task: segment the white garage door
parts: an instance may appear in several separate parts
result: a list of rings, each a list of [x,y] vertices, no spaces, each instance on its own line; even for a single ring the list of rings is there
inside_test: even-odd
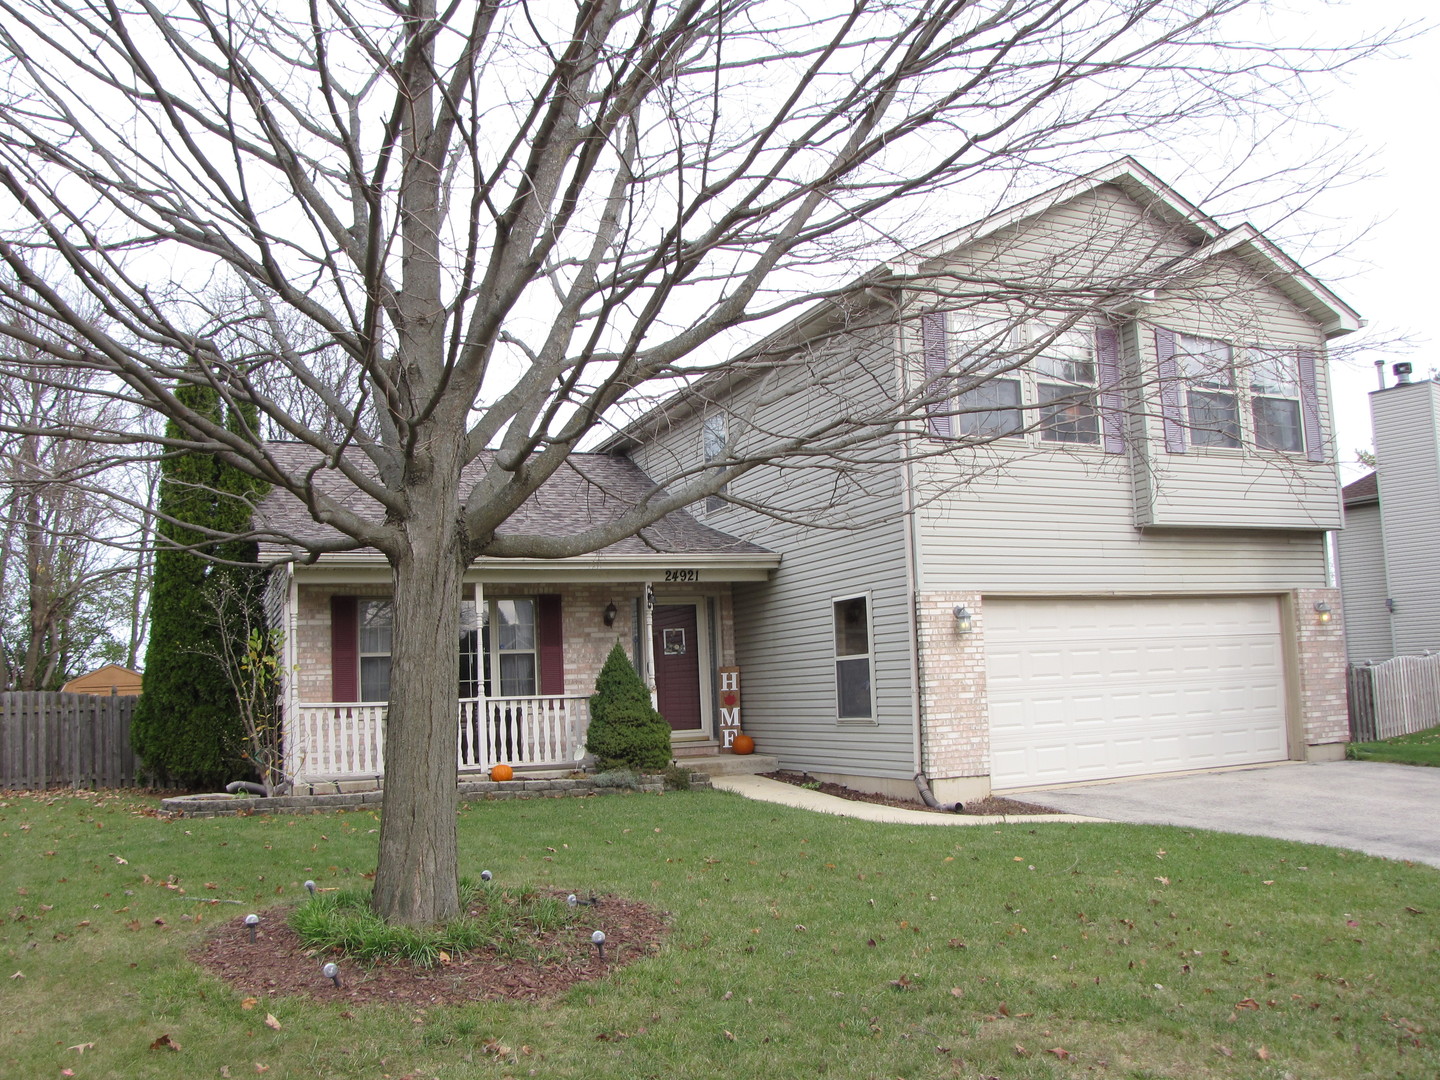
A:
[[[987,600],[983,606],[992,760],[992,785],[1001,788],[1280,760],[1287,758],[1284,661],[1278,599],[1271,597],[1245,598],[1100,600]]]

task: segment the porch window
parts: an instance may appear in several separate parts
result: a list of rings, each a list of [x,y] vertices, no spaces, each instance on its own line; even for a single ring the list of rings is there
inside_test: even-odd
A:
[[[535,598],[505,598],[488,601],[481,623],[480,637],[482,649],[485,695],[506,697],[535,695],[538,691],[539,649],[536,602]],[[498,696],[494,691],[496,673],[498,673]]]
[[[726,416],[722,414],[713,414],[705,418],[702,428],[702,447],[704,459],[707,464],[725,458],[728,440],[728,425]],[[704,506],[707,513],[723,510],[728,504],[725,497],[729,485],[722,485],[715,493],[707,496]]]
[[[358,653],[361,701],[388,701],[390,693],[390,681],[393,623],[393,602],[388,599],[365,599],[358,603]]]
[[[836,600],[832,603],[838,717],[843,720],[870,720],[874,716],[871,670],[871,638],[868,594]]]

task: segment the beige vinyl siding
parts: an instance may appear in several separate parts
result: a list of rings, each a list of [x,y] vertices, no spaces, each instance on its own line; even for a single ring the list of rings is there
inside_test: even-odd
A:
[[[989,461],[993,469],[969,480],[963,487],[935,497],[917,511],[922,542],[920,590],[973,590],[1014,595],[1055,593],[1280,591],[1326,585],[1323,533],[1237,530],[1140,530],[1133,525],[1131,489],[1122,458],[1038,451],[1022,458]],[[955,471],[937,458],[920,471]],[[937,486],[921,479],[920,488]]]
[[[1395,653],[1400,655],[1440,649],[1440,509],[1440,384],[1428,381],[1393,387],[1370,395],[1377,456],[1380,468],[1380,505],[1383,527],[1387,582],[1396,606],[1392,624]]]
[[[1387,590],[1379,504],[1372,503],[1346,508],[1344,529],[1338,536],[1340,583],[1343,600],[1343,615],[1348,659],[1352,663],[1387,659],[1394,655],[1391,637],[1391,616],[1386,606]]]
[[[1232,256],[1222,260],[1219,269],[1185,289],[1173,289],[1139,311],[1129,336],[1130,359],[1143,373],[1139,428],[1146,436],[1134,441],[1136,524],[1143,526],[1206,528],[1338,529],[1342,520],[1324,339],[1316,324],[1281,293]],[[1237,356],[1236,381],[1245,447],[1238,449],[1195,446],[1189,436],[1185,453],[1167,453],[1158,400],[1154,328],[1227,341],[1241,351],[1247,346],[1302,348],[1315,352],[1321,445],[1326,448],[1326,461],[1310,462],[1304,454],[1256,450],[1253,444],[1244,354]]]
[[[767,583],[734,585],[736,663],[740,667],[745,731],[756,738],[758,752],[778,755],[784,768],[909,780],[914,771],[909,599],[899,466],[892,463],[836,472],[833,460],[815,461],[808,470],[803,460],[786,469],[760,468],[734,481],[729,488],[735,497],[769,507],[777,517],[733,505],[714,513],[692,507],[700,521],[783,554],[781,567]],[[854,408],[876,407],[894,393],[896,365],[893,332],[885,329],[858,340],[858,353],[848,371],[832,371],[824,387],[813,386],[811,369],[799,364],[784,379],[773,377],[740,386],[722,402],[732,420],[731,435],[742,452],[755,446],[762,433],[800,433],[832,413],[842,398]],[[835,599],[870,593],[871,659],[876,714],[873,722],[842,720],[837,717],[832,604]],[[703,462],[701,432],[704,409],[697,409],[633,451],[635,461],[659,482],[674,468],[691,468]]]

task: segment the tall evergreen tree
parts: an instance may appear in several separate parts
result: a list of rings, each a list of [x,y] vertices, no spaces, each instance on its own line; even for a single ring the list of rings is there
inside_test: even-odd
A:
[[[258,548],[252,540],[211,541],[210,536],[245,532],[254,503],[264,494],[265,485],[233,468],[213,453],[177,453],[163,462],[157,503],[160,514],[143,691],[132,722],[132,744],[153,779],[192,788],[217,786],[233,779],[248,778],[254,770],[245,755],[247,743],[233,688],[220,666],[222,627],[208,590],[221,574],[235,579],[240,592],[259,604],[259,571],[236,563],[255,563]],[[224,417],[232,430],[256,431],[256,415],[242,407],[225,414],[218,392],[210,386],[186,384],[175,395],[186,407],[219,423]],[[183,432],[171,421],[166,435],[179,439]]]

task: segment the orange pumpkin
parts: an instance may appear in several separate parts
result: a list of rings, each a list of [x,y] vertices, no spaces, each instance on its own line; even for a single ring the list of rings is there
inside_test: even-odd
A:
[[[489,772],[490,779],[497,782],[513,780],[514,773],[513,769],[509,764],[502,764],[493,765]]]
[[[754,752],[755,746],[755,741],[751,736],[744,734],[740,734],[735,737],[732,744],[732,749],[735,754],[740,755],[748,755]]]

